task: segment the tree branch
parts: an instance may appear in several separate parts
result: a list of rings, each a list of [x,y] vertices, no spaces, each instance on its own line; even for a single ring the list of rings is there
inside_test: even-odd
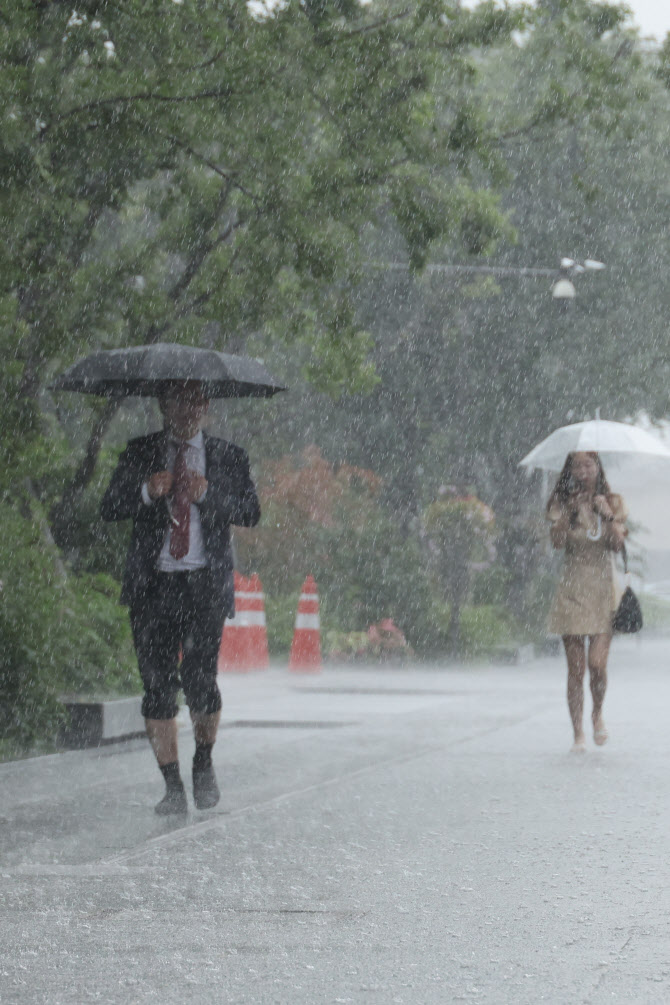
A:
[[[498,135],[497,140],[501,142],[520,136],[532,131],[540,125],[545,118],[546,112],[540,111],[525,124],[514,129],[512,129]]]
[[[89,437],[84,456],[72,480],[66,488],[60,501],[52,510],[52,518],[59,529],[59,543],[66,543],[67,526],[79,495],[89,483],[93,475],[104,436],[120,404],[118,398],[109,401],[95,423]],[[232,233],[247,221],[240,220],[229,223],[214,239],[203,240],[193,253],[184,271],[167,296],[176,304],[183,297],[211,251],[229,238]],[[155,344],[170,329],[171,323],[167,321],[149,326],[143,344]],[[227,177],[218,199],[211,226],[215,224],[228,199],[233,182]],[[178,318],[190,312],[193,307],[207,301],[212,294],[205,294],[175,312]]]
[[[201,267],[210,251],[216,246],[216,240],[202,240],[200,245],[194,251],[182,274],[174,285],[169,294],[170,299],[175,302],[182,296]],[[232,180],[227,178],[226,183],[221,189],[210,227],[216,223],[228,199],[232,185]]]
[[[253,201],[258,204],[258,197],[235,179],[235,172],[229,172],[217,165],[204,155],[200,153],[184,141],[171,134],[161,134],[175,143],[174,144],[205,165],[218,175],[223,178],[232,183],[232,185]]]
[[[24,485],[28,494],[34,502],[34,506],[27,506],[26,516],[37,523],[43,540],[49,553],[53,559],[54,567],[57,577],[63,585],[67,582],[67,572],[59,552],[50,527],[43,515],[38,494],[31,478],[27,477],[24,480]]]
[[[528,133],[544,122],[546,115],[546,111],[540,110],[525,124],[500,134],[496,139],[503,142],[508,139]],[[634,49],[630,40],[624,39],[611,59],[610,68],[614,66],[620,59],[630,55]],[[569,95],[567,100],[570,105],[578,100],[582,95],[582,91],[574,91]],[[565,121],[564,116],[559,116],[560,121]],[[547,122],[551,120],[546,119]]]
[[[177,64],[176,68],[183,72],[191,72],[202,69],[205,69],[211,66],[225,55],[225,50],[219,50],[211,57],[203,62],[191,65],[187,65]]]
[[[98,416],[90,433],[84,455],[72,479],[66,487],[60,500],[52,507],[50,515],[55,539],[60,547],[68,547],[73,527],[73,516],[79,495],[89,483],[93,475],[104,436],[120,406],[120,399],[115,398],[108,401]]]
[[[234,94],[234,90],[230,87],[200,92],[190,95],[161,95],[150,92],[143,92],[133,95],[121,95],[92,101],[75,107],[54,117],[41,132],[40,139],[41,141],[55,125],[79,113],[114,104],[128,104],[145,101],[155,101],[167,103],[180,103],[214,99],[223,97],[228,98]]]
[[[407,9],[387,18],[383,18],[362,27],[338,34],[333,40],[337,42],[381,28],[385,27],[393,23],[411,16],[415,12],[411,9]]]

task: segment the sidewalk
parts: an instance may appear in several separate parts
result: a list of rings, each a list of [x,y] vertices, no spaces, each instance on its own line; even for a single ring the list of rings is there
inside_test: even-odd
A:
[[[350,1002],[440,1005],[453,1001],[499,1003],[664,1003],[670,999],[670,899],[662,863],[670,856],[670,737],[666,723],[670,694],[667,642],[621,640],[614,649],[607,709],[612,742],[579,758],[570,757],[563,661],[550,659],[512,667],[430,670],[336,670],[299,678],[283,670],[223,679],[224,725],[215,752],[223,802],[213,811],[170,822],[152,814],[162,784],[145,740],[0,765],[3,958],[0,967],[0,1002],[15,1005],[149,1005]],[[189,729],[182,730],[182,763],[187,767],[193,747]]]
[[[220,675],[223,704],[220,735],[213,755],[223,794],[220,806],[206,814],[192,809],[189,824],[210,816],[219,817],[247,803],[251,795],[259,802],[322,777],[322,750],[335,746],[336,762],[345,771],[375,760],[377,734],[383,750],[388,742],[388,720],[402,719],[443,708],[446,717],[453,708],[456,730],[476,711],[476,694],[490,685],[523,689],[522,679],[534,667],[544,668],[544,674],[557,666],[557,660],[546,660],[513,668],[509,682],[501,669],[489,667],[451,668],[332,668],[317,674],[296,674],[279,667],[257,673]],[[65,752],[0,765],[3,806],[0,822],[0,865],[15,869],[53,867],[106,859],[184,825],[180,821],[158,819],[152,811],[164,788],[145,737],[87,750]],[[187,708],[180,711],[180,759],[185,782],[189,788],[189,768],[194,746]],[[291,761],[291,754],[301,746],[316,747],[320,756],[311,762]],[[414,750],[416,740],[410,731],[406,746]]]

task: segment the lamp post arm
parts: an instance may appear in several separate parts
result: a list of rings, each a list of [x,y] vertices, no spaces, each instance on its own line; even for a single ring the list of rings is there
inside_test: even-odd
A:
[[[422,273],[437,272],[456,275],[461,274],[485,274],[503,277],[507,276],[556,277],[559,271],[556,267],[551,268],[537,267],[517,267],[478,265],[457,265],[436,263],[427,265],[423,268]],[[368,264],[381,270],[396,270],[409,271],[408,264],[397,262],[373,262]]]

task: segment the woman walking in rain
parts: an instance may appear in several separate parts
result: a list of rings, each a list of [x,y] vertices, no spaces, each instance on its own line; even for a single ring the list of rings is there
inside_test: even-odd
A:
[[[626,507],[621,497],[611,492],[599,456],[596,452],[569,453],[547,505],[547,517],[551,524],[551,541],[554,547],[565,551],[563,570],[550,612],[549,630],[562,636],[568,667],[567,699],[574,732],[573,752],[584,752],[586,748],[583,719],[585,669],[588,662],[593,703],[592,716],[594,742],[601,746],[609,739],[602,712],[607,683],[607,663],[612,634],[612,620],[620,598],[614,573],[613,553],[623,549],[626,533]]]

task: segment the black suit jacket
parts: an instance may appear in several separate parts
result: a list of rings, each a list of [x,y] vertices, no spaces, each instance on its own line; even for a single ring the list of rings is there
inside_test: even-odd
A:
[[[101,516],[106,521],[133,519],[133,532],[127,555],[120,602],[131,606],[141,600],[155,571],[170,519],[166,499],[162,498],[147,506],[142,499],[142,486],[152,474],[167,469],[167,439],[164,431],[130,440],[120,458],[101,504]],[[249,471],[248,456],[242,448],[204,433],[206,463],[207,493],[199,506],[204,543],[213,579],[214,590],[227,617],[234,613],[233,559],[230,538],[229,525],[254,526],[260,520],[260,505]]]

